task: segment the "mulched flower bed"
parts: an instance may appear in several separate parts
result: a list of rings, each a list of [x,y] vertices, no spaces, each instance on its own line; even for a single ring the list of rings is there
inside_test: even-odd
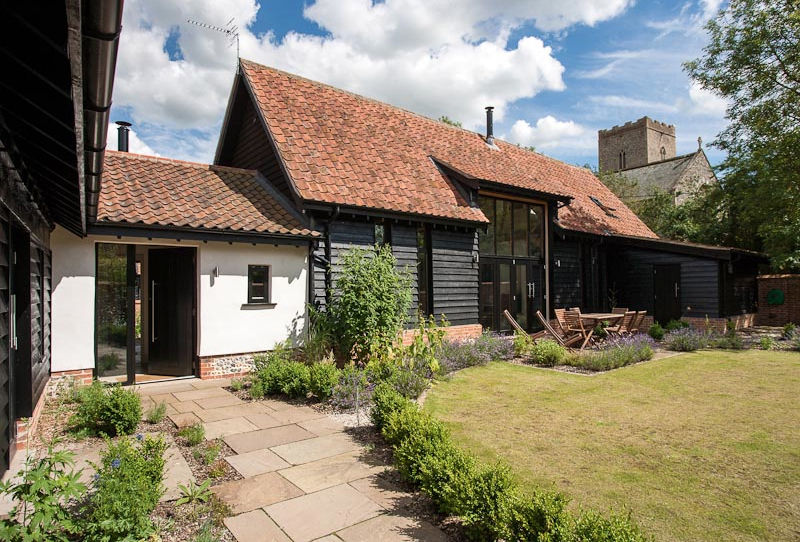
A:
[[[222,523],[223,518],[231,514],[222,503],[214,498],[207,504],[199,504],[196,511],[191,504],[177,506],[172,502],[160,503],[154,511],[151,517],[158,528],[160,540],[164,542],[182,542],[194,540],[205,529],[211,530],[215,535],[210,539],[220,542],[235,542],[235,538]]]
[[[190,468],[198,484],[205,480],[210,478],[212,487],[228,481],[238,480],[244,478],[223,458],[235,455],[234,451],[220,439],[204,442],[192,447],[185,445],[185,439],[177,436],[177,430],[175,430],[175,438],[179,445],[178,447]],[[204,452],[208,451],[213,446],[220,448],[214,460],[209,463],[204,459]]]

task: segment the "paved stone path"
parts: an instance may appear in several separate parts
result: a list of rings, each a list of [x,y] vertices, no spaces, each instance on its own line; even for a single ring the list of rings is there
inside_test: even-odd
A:
[[[337,421],[311,408],[274,400],[244,402],[223,388],[228,381],[188,380],[139,386],[145,411],[158,402],[167,402],[168,417],[179,426],[203,423],[207,439],[222,438],[236,453],[224,459],[242,475],[244,479],[223,483],[214,488],[215,493],[230,506],[234,514],[224,521],[238,542],[299,542],[434,541],[447,540],[441,531],[425,521],[409,516],[405,511],[414,497],[391,486],[380,474],[389,467],[373,459],[369,450],[351,438]]]

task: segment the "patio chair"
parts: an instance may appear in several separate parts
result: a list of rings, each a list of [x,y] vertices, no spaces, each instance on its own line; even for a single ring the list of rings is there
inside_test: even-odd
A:
[[[631,333],[632,324],[638,313],[635,311],[626,311],[623,316],[618,325],[610,326],[605,329],[608,334],[620,336]]]
[[[565,319],[567,323],[567,328],[570,333],[576,333],[583,339],[583,343],[581,347],[582,351],[590,342],[594,343],[593,333],[593,329],[588,330],[584,327],[580,309],[578,307],[565,311]]]
[[[639,332],[642,324],[646,316],[647,310],[637,311],[636,315],[630,327],[630,332],[635,333]]]
[[[540,311],[536,312],[537,317],[543,326],[547,334],[551,335],[555,341],[565,348],[570,348],[575,344],[584,340],[583,336],[578,333],[572,333],[569,335],[562,336],[555,331],[549,322]]]
[[[630,310],[627,308],[619,307],[615,307],[611,310],[612,314],[624,314]]]
[[[504,317],[508,320],[516,332],[527,335],[534,341],[543,337],[548,333],[545,331],[541,331],[531,334],[528,333],[513,317],[510,312],[506,308],[503,312]]]
[[[554,309],[554,315],[560,331],[562,335],[566,335],[569,333],[567,323],[565,317],[565,312],[567,309],[562,308],[560,309]]]

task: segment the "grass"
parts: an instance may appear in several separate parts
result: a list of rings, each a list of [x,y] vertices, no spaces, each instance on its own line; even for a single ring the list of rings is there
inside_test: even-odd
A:
[[[511,465],[523,486],[558,488],[573,497],[572,507],[582,505],[601,509],[630,510],[638,523],[658,540],[791,540],[800,534],[800,353],[752,351],[703,351],[640,364],[591,377],[502,363],[464,370],[432,388],[424,407],[449,424],[456,440],[487,462],[501,459]]]

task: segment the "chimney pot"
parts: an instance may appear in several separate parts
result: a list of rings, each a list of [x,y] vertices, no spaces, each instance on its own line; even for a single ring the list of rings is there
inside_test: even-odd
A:
[[[488,106],[485,108],[486,112],[486,142],[489,146],[494,144],[493,129],[493,106]]]
[[[131,125],[131,123],[124,121],[116,121],[118,133],[118,151],[127,152],[129,151],[129,128]]]

